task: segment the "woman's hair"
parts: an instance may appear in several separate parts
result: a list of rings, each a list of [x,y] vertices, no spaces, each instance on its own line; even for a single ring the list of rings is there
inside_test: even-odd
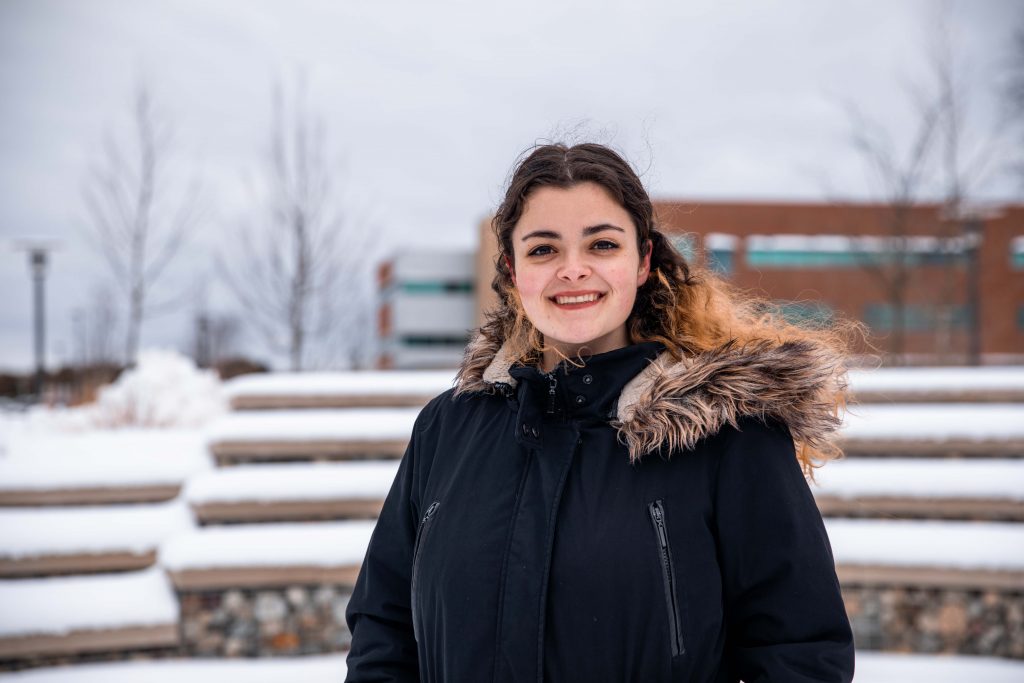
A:
[[[527,151],[516,167],[492,222],[499,249],[492,286],[499,298],[498,309],[487,312],[479,333],[490,342],[507,345],[512,357],[528,362],[537,361],[545,348],[543,336],[527,318],[508,266],[515,266],[512,233],[532,192],[541,187],[569,188],[588,181],[600,185],[629,214],[635,226],[641,258],[645,257],[649,239],[652,251],[649,278],[638,290],[635,302],[626,324],[630,342],[660,341],[676,360],[726,345],[781,343],[792,341],[812,342],[845,361],[855,337],[863,337],[863,324],[840,319],[814,328],[788,322],[769,301],[740,291],[708,269],[689,264],[656,226],[651,200],[637,174],[621,156],[604,145],[589,143],[574,145],[544,144]],[[819,462],[841,456],[838,447],[828,444],[817,449],[798,443],[798,457],[806,473]],[[839,381],[831,400],[837,414],[846,406],[845,382]],[[836,372],[845,373],[845,362]]]

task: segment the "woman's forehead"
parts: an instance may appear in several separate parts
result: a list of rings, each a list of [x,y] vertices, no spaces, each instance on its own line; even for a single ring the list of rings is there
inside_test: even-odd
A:
[[[550,187],[537,188],[526,200],[523,212],[513,231],[513,238],[518,240],[527,235],[551,239],[574,237],[585,237],[602,231],[635,234],[635,227],[627,210],[617,203],[605,189],[595,183],[586,182],[568,188]]]

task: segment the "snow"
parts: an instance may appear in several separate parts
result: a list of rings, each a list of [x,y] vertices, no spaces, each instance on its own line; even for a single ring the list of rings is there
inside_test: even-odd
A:
[[[292,396],[353,395],[357,396],[400,395],[437,395],[452,387],[455,375],[451,370],[439,371],[381,371],[249,374],[232,379],[223,385],[228,398],[250,395],[269,396]]]
[[[963,683],[971,681],[982,683],[1019,683],[1024,680],[1024,662],[1017,660],[957,655],[934,655],[870,652],[856,652],[856,674],[855,679],[857,683]]]
[[[159,563],[170,570],[237,567],[276,567],[299,566],[333,567],[357,565],[362,563],[375,524],[373,520],[359,521],[260,524],[209,527],[171,537],[164,542],[159,551]]]
[[[346,674],[346,654],[278,658],[202,660],[174,659],[91,664],[43,668],[0,675],[0,681],[7,683],[65,683],[72,680],[78,683],[178,683],[184,680],[194,683],[277,683],[283,680],[299,680],[308,683],[342,683]],[[1018,683],[1024,679],[1024,661],[957,655],[926,655],[858,651],[856,657],[856,683],[962,683],[966,681],[982,681],[986,683]]]
[[[91,507],[31,508],[0,509],[0,558],[18,558],[85,553],[126,552],[142,554],[156,549],[164,538],[193,528],[192,516],[183,501],[152,505],[126,505]]]
[[[862,496],[902,496],[936,498],[975,498],[1024,500],[1024,460],[996,459],[941,459],[863,458],[857,457],[832,462],[815,472],[816,485],[812,488],[816,495],[828,495],[846,498]]]
[[[210,426],[206,432],[209,442],[230,441],[252,442],[270,439],[295,441],[334,440],[407,440],[410,436],[415,420],[421,408],[354,408],[350,409],[313,409],[241,411],[227,415]]]
[[[102,428],[118,429],[128,427],[155,429],[195,428],[226,412],[228,406],[220,380],[215,371],[197,369],[191,359],[171,350],[147,349],[139,352],[136,366],[123,372],[113,384],[102,387],[94,403],[71,408],[51,408],[36,406],[28,413],[27,426],[36,431],[72,432]]]
[[[191,504],[216,502],[310,500],[361,499],[383,499],[389,491],[399,465],[398,461],[242,465],[213,470],[189,479],[183,495]]]
[[[172,588],[162,569],[154,568],[143,571],[106,575],[32,579],[6,580],[0,582],[0,637],[36,634],[60,634],[80,629],[98,629],[178,623],[178,604]]]
[[[983,367],[912,367],[869,369],[851,369],[849,373],[851,387],[854,392],[895,390],[900,391],[1015,389],[1024,393],[1024,366],[987,366]]]
[[[1015,440],[1024,438],[1024,404],[988,404],[950,403],[946,404],[862,404],[852,407],[845,416],[842,434],[844,438],[859,439],[908,439],[936,442],[952,439],[983,441]]]
[[[116,486],[179,485],[191,474],[211,468],[212,463],[201,433],[194,430],[111,430],[72,434],[43,434],[31,432],[18,432],[10,437],[7,457],[0,457],[0,490],[42,490]]]
[[[985,522],[914,520],[872,520],[827,518],[825,523],[834,553],[836,564],[905,566],[1022,571],[1024,567],[1024,524]]]

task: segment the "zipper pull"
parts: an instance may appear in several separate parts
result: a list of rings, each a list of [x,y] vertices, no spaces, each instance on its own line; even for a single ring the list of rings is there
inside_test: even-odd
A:
[[[549,377],[548,403],[547,414],[554,414],[555,410],[555,401],[557,381],[554,374],[554,370],[548,377]]]
[[[421,524],[426,523],[436,510],[439,505],[439,501],[434,501],[428,508],[425,513],[421,521]]]
[[[664,528],[663,513],[661,507],[656,504],[652,505],[652,514],[655,520],[660,542],[662,547],[666,547],[668,544],[667,536]]]

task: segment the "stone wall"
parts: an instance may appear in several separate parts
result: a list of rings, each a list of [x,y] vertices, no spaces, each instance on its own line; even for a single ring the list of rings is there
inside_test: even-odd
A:
[[[225,656],[229,657],[276,656],[338,652],[347,649],[350,639],[344,616],[351,588],[329,585],[293,585],[283,588],[237,589],[193,591],[179,591],[182,652],[189,656]]]
[[[1024,587],[1019,591],[843,585],[842,590],[858,649],[904,652],[982,655],[1024,659]]]

